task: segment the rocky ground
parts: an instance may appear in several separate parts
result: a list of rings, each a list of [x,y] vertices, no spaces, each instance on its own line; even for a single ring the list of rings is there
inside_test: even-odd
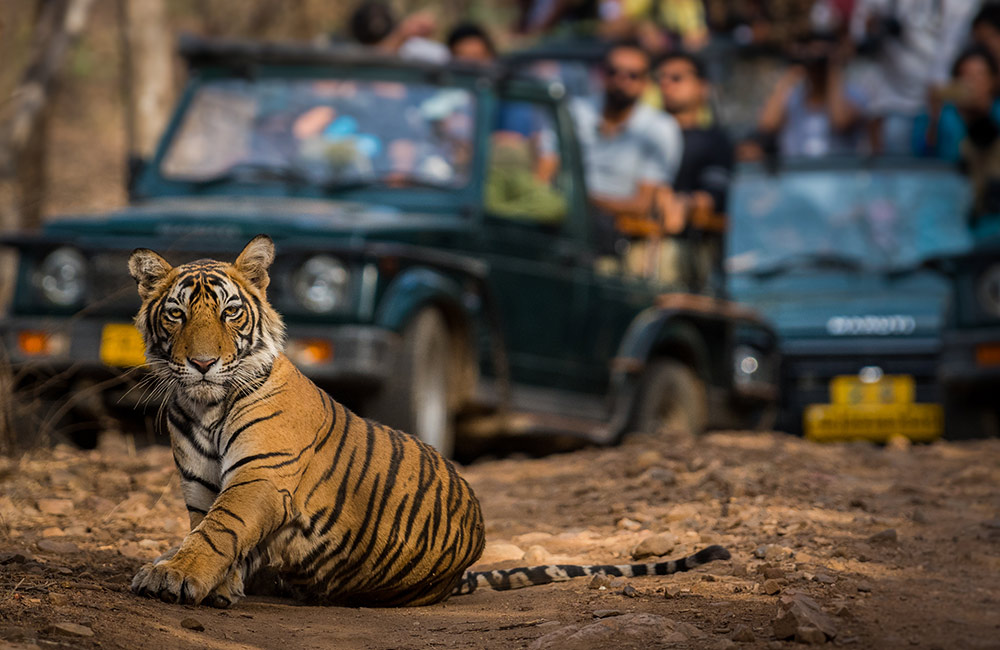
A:
[[[432,607],[391,610],[310,607],[252,597],[227,610],[171,605],[132,596],[127,587],[137,566],[180,541],[187,521],[169,451],[159,447],[136,451],[120,441],[88,453],[62,447],[0,462],[0,648],[60,647],[101,648],[589,648],[791,648],[803,643],[856,648],[1000,648],[1000,440],[881,448],[863,444],[819,446],[779,434],[714,434],[694,443],[638,438],[614,449],[590,449],[539,459],[483,461],[464,468],[483,504],[490,543],[479,566],[504,567],[538,563],[622,562],[648,554],[675,557],[714,542],[731,548],[734,559],[675,576],[562,583],[509,592],[479,592]]]

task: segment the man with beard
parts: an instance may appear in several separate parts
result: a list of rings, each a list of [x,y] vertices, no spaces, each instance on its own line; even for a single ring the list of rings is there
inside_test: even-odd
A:
[[[635,258],[646,237],[659,230],[659,218],[654,215],[654,198],[673,182],[682,155],[682,140],[679,127],[672,117],[640,102],[649,81],[650,61],[646,52],[635,43],[623,42],[611,46],[604,59],[604,100],[599,112],[583,100],[576,100],[572,108],[585,158],[585,170],[591,202],[601,211],[615,218],[618,230],[631,239],[631,258]],[[650,265],[645,262],[638,264],[627,260],[628,267],[635,272],[649,271]]]

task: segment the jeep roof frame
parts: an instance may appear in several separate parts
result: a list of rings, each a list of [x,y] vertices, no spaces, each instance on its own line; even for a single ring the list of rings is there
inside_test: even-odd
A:
[[[178,53],[191,69],[204,67],[249,68],[259,65],[349,66],[353,67],[406,69],[434,77],[451,74],[484,78],[497,85],[512,80],[535,84],[540,88],[548,88],[553,85],[520,71],[518,65],[509,65],[502,61],[490,64],[450,60],[442,63],[398,58],[374,51],[363,46],[347,43],[314,44],[289,42],[267,42],[236,39],[206,38],[190,34],[182,34],[178,40]]]

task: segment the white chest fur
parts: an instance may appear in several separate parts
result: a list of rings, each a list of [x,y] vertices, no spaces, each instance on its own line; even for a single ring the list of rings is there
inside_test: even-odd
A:
[[[182,491],[189,508],[205,512],[210,508],[220,490],[221,458],[220,440],[225,418],[224,406],[220,404],[206,406],[181,399],[175,399],[166,408],[166,422],[176,463],[181,476]]]

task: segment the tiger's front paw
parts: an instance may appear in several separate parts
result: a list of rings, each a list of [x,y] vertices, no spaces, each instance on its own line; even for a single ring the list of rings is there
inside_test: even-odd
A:
[[[186,573],[178,569],[170,560],[161,562],[146,564],[136,574],[132,582],[131,589],[135,594],[160,599],[168,603],[197,604],[201,602],[208,593],[210,588],[206,583],[195,576]]]
[[[228,608],[240,600],[244,597],[244,583],[241,569],[233,569],[221,583],[213,589],[202,603],[217,608]]]

